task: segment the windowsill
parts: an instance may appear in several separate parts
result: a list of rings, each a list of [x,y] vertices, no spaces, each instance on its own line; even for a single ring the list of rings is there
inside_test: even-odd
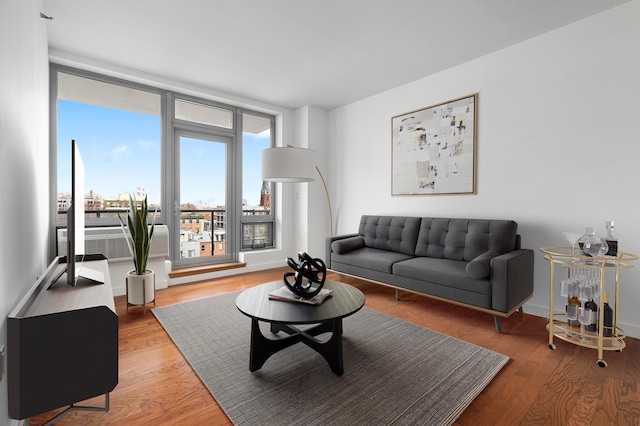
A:
[[[195,275],[216,272],[226,270],[246,267],[246,263],[242,262],[229,262],[227,263],[222,263],[213,265],[209,265],[187,268],[172,270],[169,274],[169,278],[178,278]]]

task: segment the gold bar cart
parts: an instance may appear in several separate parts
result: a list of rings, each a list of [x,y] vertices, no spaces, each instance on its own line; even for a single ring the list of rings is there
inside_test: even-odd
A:
[[[619,288],[620,270],[633,267],[632,262],[638,259],[637,255],[625,252],[619,252],[617,257],[594,257],[584,256],[580,253],[574,253],[573,247],[557,246],[550,246],[539,249],[545,254],[543,258],[550,262],[550,285],[549,314],[547,328],[549,332],[549,348],[555,350],[554,338],[585,347],[598,350],[597,364],[601,367],[606,368],[607,364],[603,357],[604,351],[621,351],[626,345],[624,341],[626,334],[618,325]],[[598,326],[596,331],[581,331],[579,327],[571,324],[566,318],[566,313],[554,311],[554,299],[555,295],[554,284],[556,279],[555,272],[556,264],[567,270],[567,277],[580,273],[599,280]],[[604,305],[602,296],[606,293],[606,275],[615,275],[614,308],[612,334],[611,338],[604,336]],[[582,337],[589,338],[588,342],[583,341]]]

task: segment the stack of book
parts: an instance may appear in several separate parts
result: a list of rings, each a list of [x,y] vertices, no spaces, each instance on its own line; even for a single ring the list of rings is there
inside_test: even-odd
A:
[[[311,298],[307,299],[297,295],[292,292],[285,286],[269,293],[269,299],[276,300],[291,302],[296,302],[308,304],[313,305],[319,305],[331,294],[332,290],[330,289],[323,289],[315,296]]]

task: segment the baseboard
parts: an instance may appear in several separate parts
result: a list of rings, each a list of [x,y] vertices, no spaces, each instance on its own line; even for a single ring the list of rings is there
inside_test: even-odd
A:
[[[525,304],[523,307],[525,313],[537,316],[544,318],[548,318],[549,314],[549,307],[540,305],[529,304]],[[620,322],[618,326],[620,328],[625,332],[628,337],[632,337],[640,340],[640,326],[624,322]]]
[[[544,318],[548,317],[549,311],[549,310],[548,306],[535,305],[530,303],[527,303],[523,305],[523,309],[524,313],[530,314],[536,316],[542,317]]]

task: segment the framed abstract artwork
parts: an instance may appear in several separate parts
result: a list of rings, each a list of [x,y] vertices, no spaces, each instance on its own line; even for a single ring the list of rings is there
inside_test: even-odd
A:
[[[474,94],[392,117],[392,195],[474,194],[476,190],[476,131],[477,93]]]

